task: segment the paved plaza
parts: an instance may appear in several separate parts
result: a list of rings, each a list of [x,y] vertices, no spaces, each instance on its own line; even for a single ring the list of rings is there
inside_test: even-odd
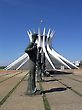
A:
[[[37,88],[41,90],[42,92],[42,94],[41,95],[37,95],[31,96],[25,95],[26,89],[27,89],[28,81],[27,83],[28,75],[29,71],[13,71],[15,70],[9,71],[10,70],[4,71],[0,71],[0,110],[82,110],[82,72],[81,68],[80,70],[71,70],[72,74],[55,74],[55,73],[48,77],[43,77],[43,81],[38,83],[37,84]]]

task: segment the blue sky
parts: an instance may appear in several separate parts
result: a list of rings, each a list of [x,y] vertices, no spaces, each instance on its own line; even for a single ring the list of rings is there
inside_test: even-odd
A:
[[[55,30],[55,36],[53,40],[53,46],[56,51],[71,61],[80,60],[82,60],[82,0],[0,0],[0,65],[6,65],[10,63],[16,59],[23,54],[25,49],[29,42],[29,40],[26,31],[30,29],[33,30],[34,28],[37,32],[38,27],[40,27],[42,31],[45,26],[47,30],[50,28]],[[43,20],[43,21],[41,24],[40,21]]]

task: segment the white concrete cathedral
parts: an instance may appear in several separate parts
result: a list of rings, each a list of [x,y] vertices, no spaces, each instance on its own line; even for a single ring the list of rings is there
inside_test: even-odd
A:
[[[44,28],[42,35],[40,29],[38,29],[38,38],[36,42],[37,43],[37,47],[42,47],[44,54],[45,52],[46,62],[46,69],[50,69],[59,70],[63,68],[63,69],[66,68],[70,69],[73,68],[77,68],[78,70],[78,67],[68,60],[62,56],[53,49],[51,45],[52,43],[52,39],[55,33],[54,31],[51,31],[50,28],[46,34],[46,29]],[[29,69],[30,67],[29,63],[28,60],[29,62],[29,57],[27,53],[24,53],[23,55],[9,65],[5,68],[6,70],[13,69],[17,70],[22,69]],[[33,32],[29,30],[28,32],[27,30],[28,37],[29,35],[30,43],[32,40],[32,35],[37,32],[35,32],[31,33]]]

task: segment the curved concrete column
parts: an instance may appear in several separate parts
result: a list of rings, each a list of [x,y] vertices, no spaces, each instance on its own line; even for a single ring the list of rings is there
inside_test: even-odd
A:
[[[47,36],[47,49],[48,51],[53,57],[54,58],[60,62],[62,64],[68,68],[71,69],[66,63],[65,63],[55,54],[54,53],[51,49],[50,47],[51,43],[51,40],[54,35],[54,33],[52,34],[50,34],[50,30],[49,29]]]
[[[11,68],[13,66],[17,64],[21,61],[25,59],[25,58],[29,56],[25,53],[24,54],[12,63],[5,68],[7,70]]]
[[[44,52],[47,59],[51,65],[54,70],[55,68],[55,67],[50,58],[46,50],[45,45],[45,38],[46,34],[45,36],[46,32],[45,28],[44,27],[43,36],[43,52]]]

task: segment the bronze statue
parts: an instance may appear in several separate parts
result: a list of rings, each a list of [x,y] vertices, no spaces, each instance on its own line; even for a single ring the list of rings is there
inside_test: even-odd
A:
[[[27,93],[25,94],[31,95],[35,94],[37,90],[36,87],[36,82],[35,78],[36,74],[36,67],[37,53],[37,44],[35,42],[37,38],[37,34],[33,34],[32,37],[32,42],[30,42],[30,43],[26,49],[25,51],[29,56],[29,64],[31,68],[30,67],[30,71],[28,81]]]
[[[45,59],[45,54],[42,50],[41,60],[41,64],[42,64],[41,68],[43,76],[46,76],[46,70],[45,66],[46,68]]]
[[[42,80],[42,67],[41,58],[42,48],[40,47],[38,47],[37,52],[37,65],[36,69],[38,70],[36,70],[37,74],[37,80],[38,82]]]

